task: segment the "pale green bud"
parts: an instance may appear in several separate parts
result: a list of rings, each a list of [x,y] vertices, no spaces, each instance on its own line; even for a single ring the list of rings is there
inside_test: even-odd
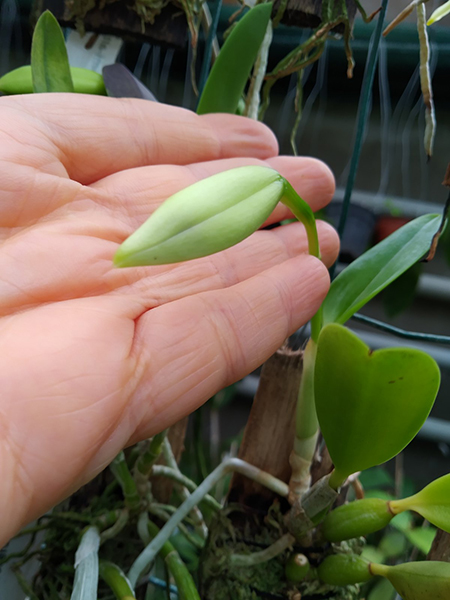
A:
[[[114,264],[120,267],[174,263],[206,256],[223,250],[243,240],[255,231],[264,223],[284,194],[285,181],[278,172],[268,167],[256,166],[246,166],[220,173],[200,181],[168,198],[149,218],[146,222],[121,245],[114,256]]]

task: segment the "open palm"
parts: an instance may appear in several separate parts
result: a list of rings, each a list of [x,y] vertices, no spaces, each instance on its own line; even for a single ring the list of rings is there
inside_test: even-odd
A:
[[[277,146],[272,134],[263,125],[238,117],[223,115],[199,116],[177,108],[141,101],[58,94],[0,98],[0,482],[1,545],[23,525],[81,486],[107,465],[124,446],[154,434],[198,407],[219,389],[244,376],[268,358],[290,333],[312,316],[329,288],[326,267],[306,254],[306,237],[300,224],[258,232],[230,250],[206,258],[171,266],[113,269],[112,257],[119,244],[142,223],[165,198],[197,180],[226,169],[247,164],[268,164],[281,172],[316,210],[331,200],[334,183],[329,170],[316,160],[277,156]],[[331,264],[337,253],[337,235],[323,223],[319,229],[324,263]],[[280,206],[271,217],[273,223],[287,215]]]

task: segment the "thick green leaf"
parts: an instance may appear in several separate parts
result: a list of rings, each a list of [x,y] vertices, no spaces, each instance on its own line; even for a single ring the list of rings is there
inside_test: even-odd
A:
[[[52,92],[73,92],[74,90],[63,33],[57,21],[50,11],[45,11],[40,17],[36,25],[33,35],[31,53],[31,64],[33,87],[35,93]]]
[[[393,566],[389,566],[372,563],[370,567],[373,574],[382,576],[387,578],[399,593],[403,600],[449,600],[450,596],[450,563],[445,562],[427,561],[406,563]]]
[[[328,294],[323,304],[323,324],[334,323],[344,323],[356,312],[377,294],[424,256],[430,248],[433,236],[438,229],[441,221],[441,215],[428,214],[420,217],[408,223],[393,234],[369,250],[352,263],[333,281]]]
[[[422,426],[432,407],[439,387],[440,375],[438,366],[429,355],[416,349],[404,348],[394,348],[372,351],[354,334],[344,327],[336,324],[331,324],[324,327],[319,337],[315,371],[315,393],[317,414],[322,432],[338,474],[344,478],[350,474],[386,462],[400,452],[413,438]]]
[[[231,32],[224,44],[212,68],[200,98],[197,110],[197,114],[216,113],[220,112],[227,113],[235,113],[249,77],[267,28],[270,19],[272,8],[272,3],[265,3],[254,7],[241,19]]]
[[[450,533],[450,473],[432,482],[416,494],[407,498],[391,501],[391,510],[395,513],[406,510],[412,510],[417,512],[434,525]]]

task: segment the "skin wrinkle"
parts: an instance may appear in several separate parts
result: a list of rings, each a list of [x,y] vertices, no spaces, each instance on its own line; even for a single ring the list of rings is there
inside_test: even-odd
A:
[[[207,321],[217,341],[216,345],[223,357],[222,362],[226,367],[223,377],[223,382],[232,382],[238,379],[237,371],[239,365],[244,364],[246,353],[243,340],[240,339],[239,330],[239,323],[235,322],[233,316],[233,308],[228,303],[219,309],[212,306],[210,302],[206,301],[206,310],[204,311],[207,316]],[[253,311],[248,299],[239,292],[238,292],[240,300],[244,302],[248,309],[246,316],[248,320]],[[221,329],[232,333],[232,339],[221,335]],[[225,321],[225,327],[222,325],[221,320]],[[248,344],[249,340],[247,338],[244,343]]]
[[[19,111],[19,116],[17,120],[14,117],[14,108],[11,115],[5,121],[16,124],[14,129],[16,133],[22,129],[18,126],[18,122],[29,122],[31,129],[26,128],[26,138],[23,139],[17,138],[19,157],[21,161],[25,165],[23,149],[26,148],[27,166],[34,166],[43,171],[43,165],[47,162],[42,160],[42,153],[48,153],[52,159],[50,163],[52,167],[48,174],[54,174],[58,176],[68,178],[68,174],[62,163],[59,159],[59,150],[56,145],[52,142],[49,136],[51,128],[42,121],[37,121],[33,115],[30,115],[29,111]],[[7,158],[11,161],[13,156],[11,147],[7,145],[0,145],[8,149]],[[48,145],[48,151],[42,144]],[[40,163],[34,164],[37,159]],[[2,130],[2,136],[6,132]]]

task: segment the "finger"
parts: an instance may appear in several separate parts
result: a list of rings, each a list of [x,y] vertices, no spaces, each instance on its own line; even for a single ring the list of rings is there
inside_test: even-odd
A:
[[[269,230],[259,231],[240,243],[222,252],[204,258],[159,269],[140,268],[127,270],[127,293],[137,297],[139,301],[152,308],[188,296],[211,290],[217,290],[231,287],[301,254],[308,254],[308,243],[304,227],[297,222],[289,225]],[[329,268],[336,261],[339,249],[339,239],[335,230],[328,223],[317,221],[322,262]],[[125,288],[119,288],[117,292],[122,293]]]
[[[335,182],[333,173],[327,165],[318,159],[307,157],[279,156],[267,159],[266,163],[287,179],[301,197],[304,200],[309,204],[314,212],[324,208],[333,198],[335,191]],[[285,219],[288,213],[285,209],[285,211],[278,220]]]
[[[324,207],[332,200],[335,190],[335,182],[333,174],[327,165],[318,159],[308,157],[276,156],[263,161],[259,160],[231,158],[227,160],[208,163],[194,164],[190,166],[191,171],[196,175],[197,179],[202,179],[221,171],[234,168],[239,166],[257,164],[268,166],[274,169],[287,179],[297,192],[311,207],[314,212]],[[280,204],[265,224],[275,223],[292,216],[288,208]]]
[[[88,218],[83,214],[79,221],[74,218],[67,223],[46,223],[34,228],[24,236],[20,235],[9,239],[0,255],[0,315],[6,315],[16,311],[18,307],[30,308],[43,303],[58,302],[75,298],[113,293],[146,300],[147,305],[155,306],[178,299],[183,296],[234,285],[290,258],[308,252],[307,238],[303,226],[297,223],[269,230],[259,231],[237,245],[223,252],[199,259],[174,265],[120,269],[113,268],[112,257],[118,244],[107,239],[108,231],[111,238],[114,234],[115,223],[104,215]],[[322,259],[328,267],[336,261],[339,245],[338,237],[331,225],[318,221],[318,230]]]
[[[89,298],[44,305],[0,320],[0,368],[4,390],[0,413],[0,471],[2,475],[2,493],[0,497],[0,509],[5,525],[0,533],[0,544],[22,526],[66,497],[98,472],[86,472],[86,466],[94,456],[100,461],[103,448],[109,463],[125,444],[130,434],[126,419],[122,419],[129,396],[129,384],[135,369],[135,360],[129,357],[134,331],[133,318],[143,310],[128,299]]]
[[[133,353],[137,358],[136,389],[130,405],[130,410],[137,420],[136,431],[131,441],[136,441],[161,430],[197,408],[220,389],[238,380],[256,368],[272,354],[290,334],[312,317],[323,300],[329,286],[328,272],[321,262],[309,256],[301,256],[283,263],[231,288],[181,299],[145,313],[137,322]]]
[[[276,155],[278,150],[275,136],[266,126],[255,121],[233,115],[211,115],[199,116],[188,110],[138,99],[120,99],[83,95],[59,95],[56,99],[45,94],[37,94],[8,101],[3,107],[21,107],[28,122],[30,110],[44,123],[46,135],[51,139],[70,178],[85,184],[89,184],[111,173],[143,165],[154,164],[183,164],[235,156],[252,156],[263,158]]]
[[[96,183],[92,186],[99,195],[96,201],[111,209],[116,216],[124,215],[124,223],[129,226],[124,230],[124,239],[140,226],[165,199],[200,180],[230,169],[250,165],[268,166],[277,170],[291,183],[301,197],[310,204],[314,212],[321,209],[331,201],[335,189],[334,178],[329,168],[321,161],[311,158],[282,156],[264,161],[251,158],[233,158],[206,162],[180,167],[171,166],[143,167],[114,174]],[[289,209],[280,204],[264,225],[278,222],[292,216]]]

